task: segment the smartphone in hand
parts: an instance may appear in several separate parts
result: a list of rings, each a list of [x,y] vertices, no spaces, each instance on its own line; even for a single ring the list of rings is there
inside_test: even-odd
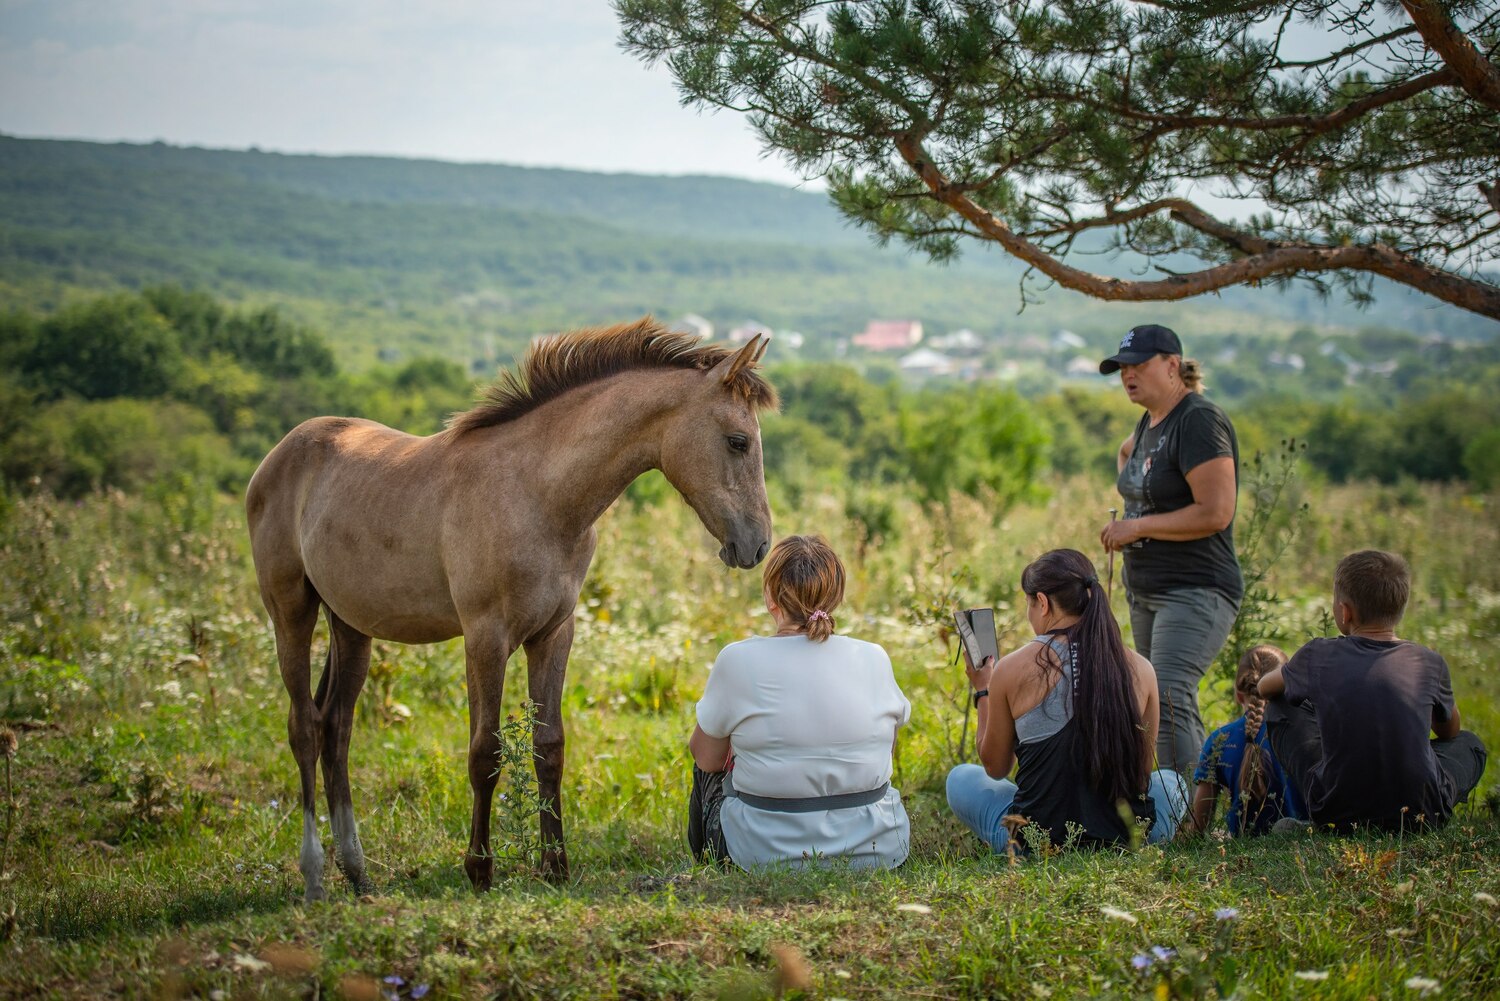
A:
[[[993,608],[984,607],[964,610],[956,610],[954,614],[955,628],[973,667],[978,668],[987,657],[998,658],[998,646]]]

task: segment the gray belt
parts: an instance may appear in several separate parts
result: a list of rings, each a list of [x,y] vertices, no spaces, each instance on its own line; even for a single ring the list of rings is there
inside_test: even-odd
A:
[[[732,771],[726,775],[723,788],[725,796],[739,799],[748,805],[762,810],[786,813],[808,813],[870,805],[882,801],[890,787],[889,781],[875,789],[859,792],[818,797],[794,798],[767,797],[741,792],[733,788]]]

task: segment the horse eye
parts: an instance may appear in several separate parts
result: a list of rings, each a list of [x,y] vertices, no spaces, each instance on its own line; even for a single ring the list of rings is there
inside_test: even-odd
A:
[[[727,435],[728,444],[734,451],[743,453],[748,451],[749,444],[749,440],[747,436],[740,434]]]

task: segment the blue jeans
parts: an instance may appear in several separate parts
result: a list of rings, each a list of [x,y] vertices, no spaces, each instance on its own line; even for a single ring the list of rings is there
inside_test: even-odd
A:
[[[950,772],[946,784],[947,798],[950,808],[960,820],[998,853],[1003,851],[1010,836],[1000,821],[1008,813],[1019,788],[1009,779],[991,779],[978,764],[960,764]],[[1158,843],[1172,838],[1188,806],[1188,784],[1176,771],[1161,769],[1151,773],[1148,793],[1155,806],[1156,820],[1148,836],[1148,843]]]

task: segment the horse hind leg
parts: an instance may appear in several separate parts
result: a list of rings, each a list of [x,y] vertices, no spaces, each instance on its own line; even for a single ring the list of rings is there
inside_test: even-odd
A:
[[[304,878],[305,898],[310,903],[324,898],[322,881],[325,857],[319,838],[316,811],[316,772],[322,737],[322,720],[310,689],[310,655],[320,598],[303,577],[295,585],[279,589],[263,587],[263,599],[272,619],[280,671],[289,695],[288,730],[289,745],[299,769],[303,830],[298,866]]]
[[[371,652],[371,639],[346,624],[329,610],[327,616],[330,631],[328,660],[316,700],[322,716],[322,758],[324,782],[334,837],[336,863],[357,894],[372,893],[374,888],[366,873],[365,859],[352,806],[352,796],[348,773],[348,754],[356,702],[368,676]]]

